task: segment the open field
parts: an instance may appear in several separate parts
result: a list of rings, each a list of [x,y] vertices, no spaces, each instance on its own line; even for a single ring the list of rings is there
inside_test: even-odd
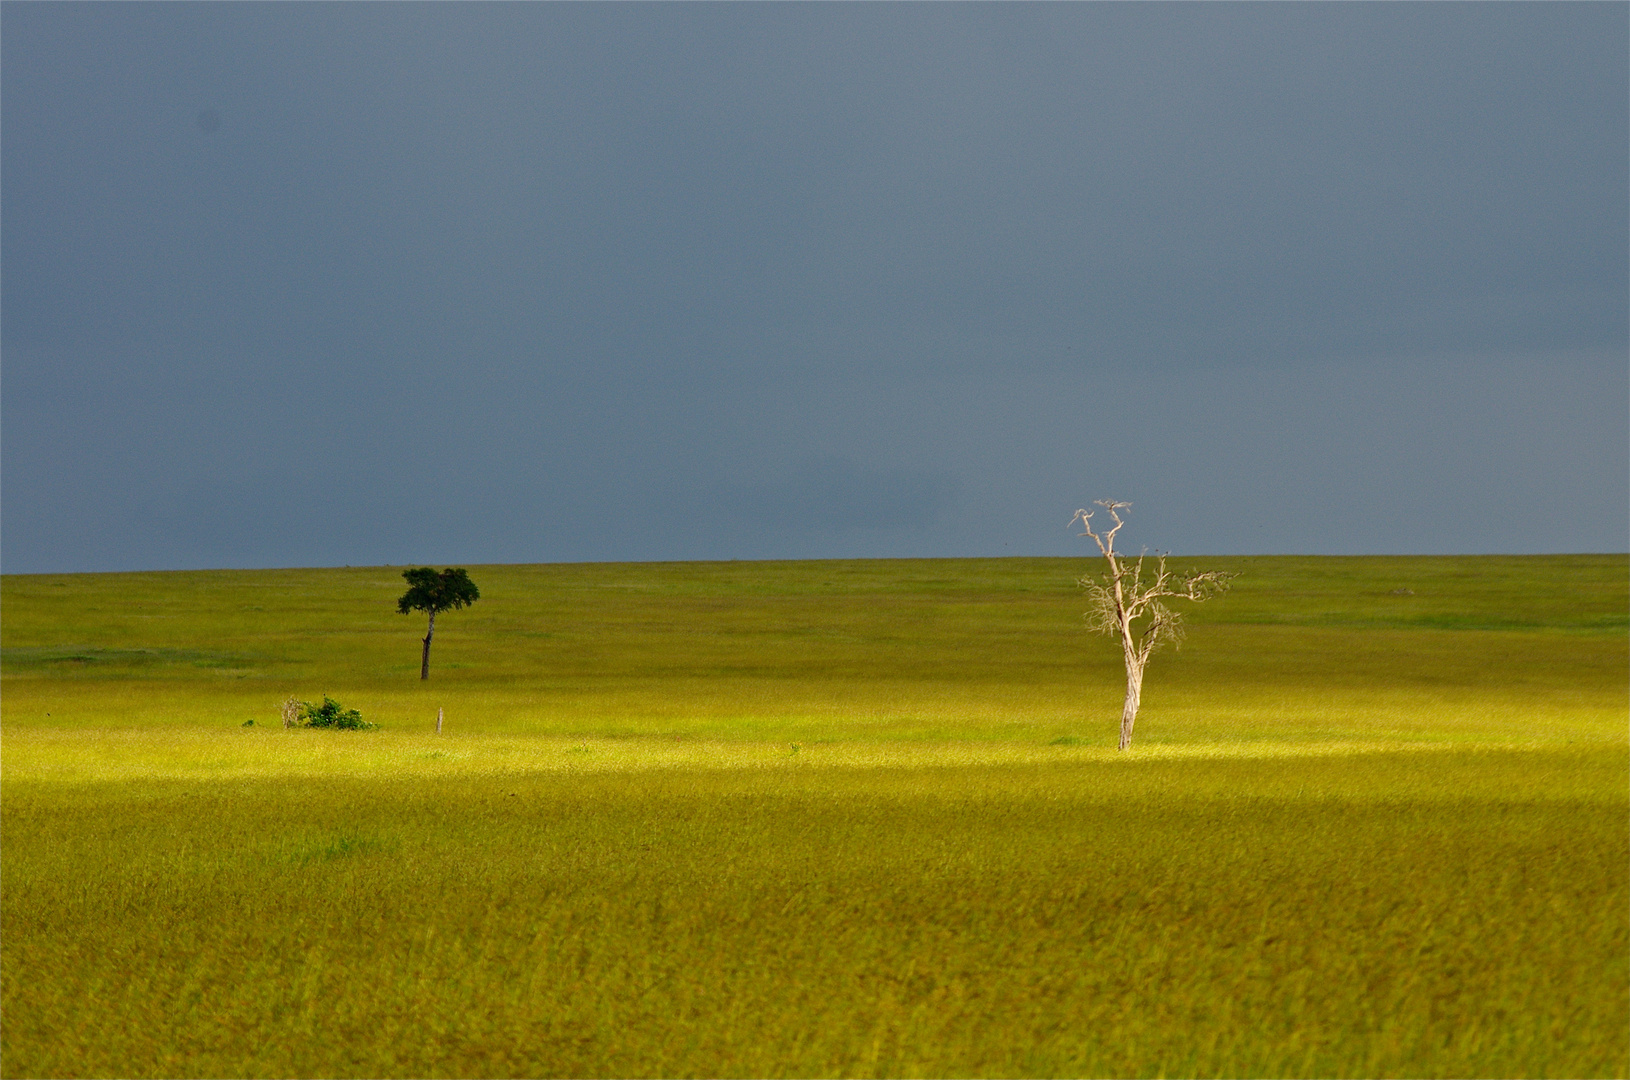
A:
[[[5,577],[4,581],[0,1073],[27,1075],[1626,1075],[1630,1070],[1630,576],[1624,555],[1518,558],[1216,558],[1203,565],[1243,573],[1231,595],[1194,610],[1187,644],[1153,661],[1132,752],[1113,750],[1123,682],[1115,647],[1082,631],[1074,580],[1090,561],[1034,559],[471,567],[482,601],[439,618],[430,683],[417,681],[422,618],[395,615],[399,569]],[[329,693],[383,726],[370,732],[282,731],[276,703]]]

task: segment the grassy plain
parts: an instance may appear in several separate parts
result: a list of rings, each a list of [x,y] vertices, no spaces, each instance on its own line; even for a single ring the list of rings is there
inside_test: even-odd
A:
[[[1122,679],[1114,647],[1083,632],[1073,580],[1090,562],[1041,559],[471,567],[483,601],[440,619],[429,684],[417,681],[419,620],[394,614],[399,571],[380,569],[4,577],[0,733],[0,1071],[5,1075],[1435,1075],[1622,1076],[1630,1071],[1630,759],[1625,556],[1205,559],[1242,574],[1233,593],[1194,612],[1188,644],[1154,660],[1133,751],[1113,750]],[[276,703],[329,693],[383,727],[366,733],[281,730]]]

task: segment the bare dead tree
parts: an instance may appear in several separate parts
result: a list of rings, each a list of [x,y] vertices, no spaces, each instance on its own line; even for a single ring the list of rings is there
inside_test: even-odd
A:
[[[1078,510],[1070,524],[1081,523],[1085,531],[1081,534],[1094,540],[1109,567],[1099,578],[1083,577],[1079,583],[1086,591],[1091,605],[1086,615],[1090,630],[1115,637],[1122,646],[1127,681],[1118,748],[1124,751],[1131,745],[1133,727],[1140,702],[1144,672],[1151,655],[1164,643],[1180,644],[1183,635],[1182,616],[1162,603],[1165,598],[1202,602],[1227,590],[1236,574],[1221,571],[1193,572],[1180,575],[1168,568],[1165,553],[1155,556],[1151,578],[1145,579],[1145,554],[1131,561],[1114,550],[1115,537],[1124,524],[1121,513],[1132,505],[1128,502],[1098,499],[1094,504],[1106,511],[1115,524],[1100,534],[1090,523],[1096,511]]]

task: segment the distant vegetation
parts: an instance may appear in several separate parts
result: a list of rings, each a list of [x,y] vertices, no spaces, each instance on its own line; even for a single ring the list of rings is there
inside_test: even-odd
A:
[[[326,695],[318,706],[305,702],[298,702],[297,719],[293,725],[315,728],[329,728],[349,730],[364,730],[374,728],[374,724],[364,721],[359,710],[346,708]]]
[[[421,682],[400,648],[395,572],[381,569],[9,577],[2,579],[0,1070],[4,1075],[883,1075],[1624,1076],[1630,1065],[1630,741],[1627,736],[1630,580],[1624,555],[1525,558],[1207,559],[1204,568],[1243,573],[1226,603],[1194,609],[1187,642],[1145,692],[1136,746],[1116,752],[1125,669],[1081,623],[1080,560],[957,560],[480,567],[486,597],[445,644],[435,683]],[[366,738],[315,738],[280,727],[278,702],[318,685],[382,726]]]

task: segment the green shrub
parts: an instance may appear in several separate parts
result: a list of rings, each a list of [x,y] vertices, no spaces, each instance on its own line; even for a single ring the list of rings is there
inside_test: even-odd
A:
[[[347,709],[325,694],[321,705],[315,706],[308,702],[299,702],[299,726],[358,730],[372,729],[378,726],[363,720],[359,711],[354,709]]]

